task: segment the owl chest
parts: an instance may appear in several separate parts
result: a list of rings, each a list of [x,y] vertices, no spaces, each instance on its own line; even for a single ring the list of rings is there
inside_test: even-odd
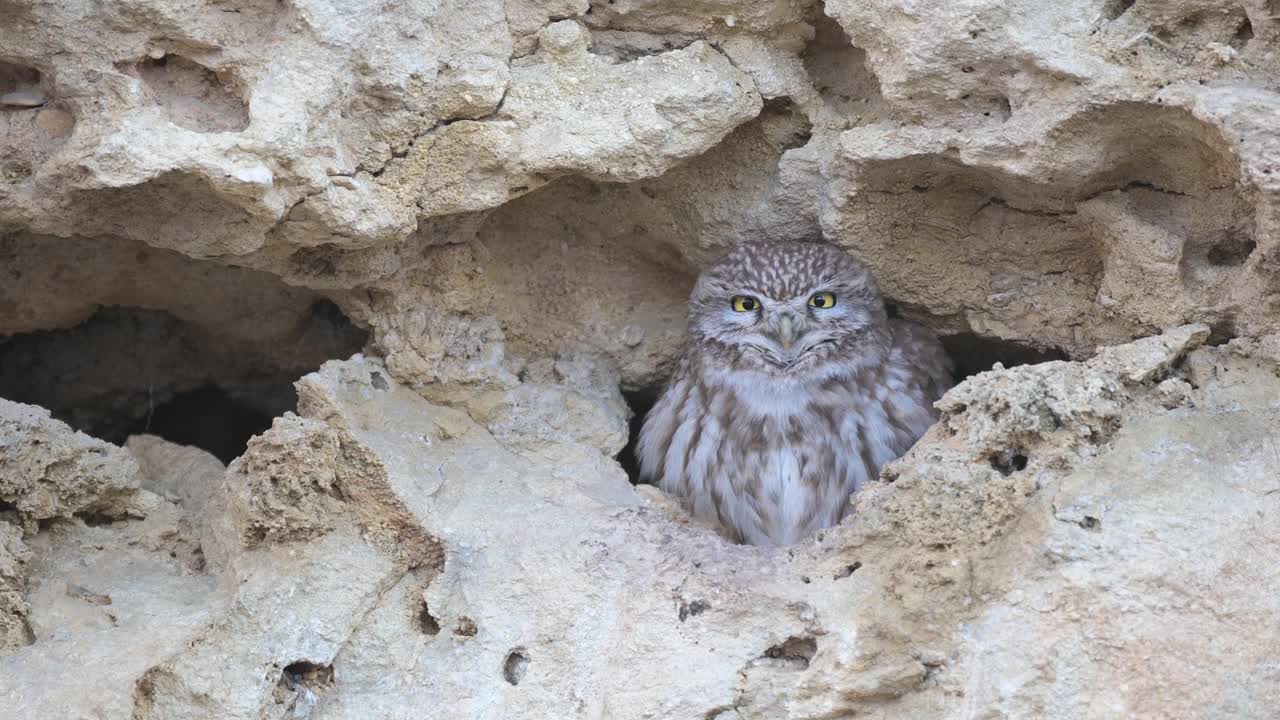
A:
[[[720,454],[732,456],[740,490],[759,495],[768,502],[782,505],[807,503],[819,500],[814,494],[825,496],[831,492],[840,492],[850,484],[850,461],[861,456],[863,431],[856,398],[847,392],[825,394],[802,390],[790,393],[759,393],[751,400],[740,403],[742,411],[726,429]]]

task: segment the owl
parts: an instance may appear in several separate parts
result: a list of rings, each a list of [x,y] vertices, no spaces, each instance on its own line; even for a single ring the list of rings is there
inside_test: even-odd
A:
[[[933,403],[952,385],[951,363],[938,340],[921,326],[888,317],[876,282],[866,268],[838,248],[814,243],[742,244],[702,273],[691,293],[688,312],[688,344],[668,385],[645,419],[636,449],[642,479],[683,500],[694,515],[718,523],[741,542],[770,546],[793,544],[823,528],[835,525],[849,512],[851,495],[914,444],[936,419]]]

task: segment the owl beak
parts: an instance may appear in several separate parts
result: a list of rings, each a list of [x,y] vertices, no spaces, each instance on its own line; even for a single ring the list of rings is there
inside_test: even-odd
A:
[[[792,316],[790,314],[781,316],[778,327],[778,339],[784,350],[789,351],[797,338],[796,330]]]

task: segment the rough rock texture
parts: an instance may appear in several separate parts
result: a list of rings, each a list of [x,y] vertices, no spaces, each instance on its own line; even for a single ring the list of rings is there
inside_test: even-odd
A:
[[[858,501],[856,517],[807,544],[775,551],[731,544],[638,494],[599,446],[537,440],[509,448],[463,412],[431,403],[389,378],[379,360],[335,362],[299,382],[300,415],[284,419],[229,470],[208,504],[210,565],[202,573],[137,548],[169,538],[175,512],[167,504],[136,520],[93,528],[64,520],[32,541],[30,612],[37,641],[0,661],[9,701],[21,697],[37,716],[98,712],[104,717],[409,717],[826,717],[853,714],[912,717],[1173,717],[1202,713],[1264,718],[1280,699],[1268,649],[1280,641],[1280,605],[1268,591],[1280,577],[1267,552],[1238,552],[1276,546],[1280,526],[1275,504],[1274,429],[1280,421],[1280,367],[1235,345],[1198,349],[1209,328],[1194,325],[1101,354],[1087,363],[1057,362],[982,373],[946,396],[942,422]],[[50,681],[47,665],[76,642],[101,654],[135,648],[135,656],[80,677]],[[143,647],[113,640],[145,615],[165,619]],[[268,520],[303,533],[244,533]],[[125,573],[114,547],[130,548],[139,566]],[[62,692],[105,682],[100,695]],[[320,465],[278,462],[284,452]],[[273,497],[271,507],[235,499]],[[102,627],[102,637],[88,642],[87,627]]]
[[[138,465],[133,456],[117,447],[72,430],[63,423],[52,419],[47,409],[0,400],[0,503],[17,513],[18,518],[25,523],[81,513],[123,513],[122,502],[133,496],[138,486]]]
[[[0,2],[0,424],[0,705],[33,717],[171,718],[512,717],[1271,717],[1278,704],[1276,571],[1280,316],[1280,6],[1261,0],[972,0],[939,4],[899,0],[541,0]],[[778,553],[727,544],[652,488],[633,489],[614,457],[627,443],[629,412],[663,381],[683,342],[685,297],[698,271],[732,244],[756,240],[833,242],[872,265],[895,312],[934,327],[966,369],[1025,359],[1063,359],[977,374],[942,400],[943,421],[866,493],[845,525]],[[138,432],[185,438],[218,456]]]
[[[23,542],[19,528],[0,519],[0,654],[29,643],[33,640],[26,618],[30,611],[30,606],[26,599],[28,565],[32,554]]]
[[[630,387],[652,386],[678,347],[685,280],[732,241],[826,237],[871,263],[898,308],[938,328],[1061,349],[1074,356],[1189,321],[1207,322],[1217,338],[1260,333],[1278,317],[1275,209],[1277,23],[1265,3],[1104,1],[1050,8],[1032,0],[985,0],[949,5],[943,12],[898,2],[613,2],[509,0],[459,4],[232,3],[192,9],[162,0],[105,8],[80,3],[14,4],[0,38],[8,53],[0,71],[0,91],[38,92],[41,103],[6,105],[0,218],[15,252],[49,268],[88,242],[106,250],[91,282],[134,271],[138,244],[269,271],[293,283],[331,291],[347,313],[371,327],[401,326],[404,306],[440,315],[414,330],[496,321],[509,344],[526,353],[588,352],[609,357]],[[4,332],[65,326],[90,302],[68,272],[26,298],[18,323],[6,320]],[[145,306],[178,314],[192,303],[183,290],[156,290]]]

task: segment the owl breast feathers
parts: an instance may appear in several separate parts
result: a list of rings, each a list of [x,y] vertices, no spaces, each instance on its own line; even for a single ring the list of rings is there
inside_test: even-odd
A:
[[[952,384],[950,362],[938,340],[922,327],[888,317],[871,273],[841,250],[823,244],[744,244],[701,274],[690,297],[688,345],[666,390],[645,419],[637,449],[642,478],[683,499],[695,515],[720,523],[742,542],[761,545],[788,545],[839,522],[849,510],[849,496],[878,474],[882,465],[904,454],[937,418],[933,404]]]

